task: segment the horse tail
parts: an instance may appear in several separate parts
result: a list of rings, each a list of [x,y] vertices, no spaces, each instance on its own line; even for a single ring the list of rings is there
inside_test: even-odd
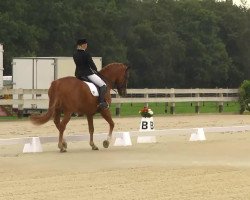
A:
[[[56,83],[57,82],[53,81],[48,91],[49,101],[49,107],[47,112],[41,115],[34,115],[30,117],[31,122],[36,125],[41,125],[47,123],[54,115],[56,106],[58,102],[55,96],[56,88]]]

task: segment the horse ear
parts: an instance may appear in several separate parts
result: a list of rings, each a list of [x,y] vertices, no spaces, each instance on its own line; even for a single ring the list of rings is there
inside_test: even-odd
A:
[[[131,67],[127,65],[126,66],[126,71],[128,71]]]

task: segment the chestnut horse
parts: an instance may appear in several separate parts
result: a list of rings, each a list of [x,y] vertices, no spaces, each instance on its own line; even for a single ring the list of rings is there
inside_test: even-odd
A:
[[[104,148],[108,148],[112,136],[112,132],[114,127],[114,123],[112,119],[111,114],[109,109],[104,109],[100,110],[98,107],[98,97],[92,95],[88,85],[84,82],[74,77],[65,77],[59,79],[52,82],[50,87],[48,91],[49,101],[49,107],[47,113],[40,115],[31,116],[31,120],[33,124],[40,125],[48,122],[52,117],[56,126],[59,131],[59,138],[58,147],[61,152],[66,152],[67,144],[63,137],[63,134],[67,124],[70,120],[73,113],[77,113],[80,115],[86,115],[87,118],[90,136],[90,143],[89,143],[93,150],[98,150],[98,147],[94,144],[93,137],[94,129],[93,120],[93,116],[99,111],[103,118],[108,122],[109,126],[109,133],[107,139],[103,143]],[[111,104],[111,100],[110,89],[117,89],[120,96],[125,96],[126,94],[128,71],[129,68],[125,65],[121,63],[111,63],[100,70],[100,75],[107,84],[107,92],[105,98],[108,103]],[[63,113],[63,117],[61,121],[61,113]]]

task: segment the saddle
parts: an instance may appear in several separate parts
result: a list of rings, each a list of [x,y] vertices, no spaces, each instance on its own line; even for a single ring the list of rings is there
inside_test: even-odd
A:
[[[99,96],[99,92],[98,88],[100,87],[98,87],[93,83],[86,77],[81,77],[80,80],[86,83],[89,87],[90,91],[92,95],[98,97]]]
[[[97,96],[99,96],[99,92],[96,85],[91,82],[86,81],[82,81],[84,82],[88,85],[91,92],[93,96],[99,97]]]

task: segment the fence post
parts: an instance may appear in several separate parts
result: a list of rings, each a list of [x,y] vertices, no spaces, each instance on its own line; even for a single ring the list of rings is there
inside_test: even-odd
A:
[[[171,102],[170,105],[170,112],[171,114],[175,114],[175,102]],[[174,88],[171,88],[170,97],[172,99],[176,98],[175,97]]]
[[[165,102],[165,113],[167,113],[168,106],[168,102]]]
[[[199,114],[200,112],[200,102],[196,102],[195,105],[195,113]],[[196,93],[195,96],[197,98],[199,98],[200,94],[198,93]]]
[[[146,94],[144,94],[144,98],[148,98],[149,97],[148,93]],[[148,107],[148,102],[145,102],[144,105],[146,107]]]
[[[115,114],[116,116],[120,116],[120,113],[121,103],[117,103],[116,105]]]
[[[165,111],[164,109],[165,113],[167,113],[168,106],[168,102],[165,102]],[[166,92],[165,96],[166,94],[166,98],[168,98],[168,94]],[[164,88],[167,89],[167,88],[168,87]]]
[[[116,106],[115,110],[115,114],[116,116],[120,116],[121,103],[117,103]],[[120,95],[116,94],[116,98],[119,98],[119,96]]]
[[[22,101],[22,103],[19,103],[18,106],[18,113],[17,114],[18,118],[22,118],[23,117],[23,89],[18,89],[18,100],[21,101]]]
[[[223,111],[223,102],[219,102],[219,113],[222,113]],[[223,92],[219,93],[219,97],[222,98],[223,98],[223,93],[221,93]]]

